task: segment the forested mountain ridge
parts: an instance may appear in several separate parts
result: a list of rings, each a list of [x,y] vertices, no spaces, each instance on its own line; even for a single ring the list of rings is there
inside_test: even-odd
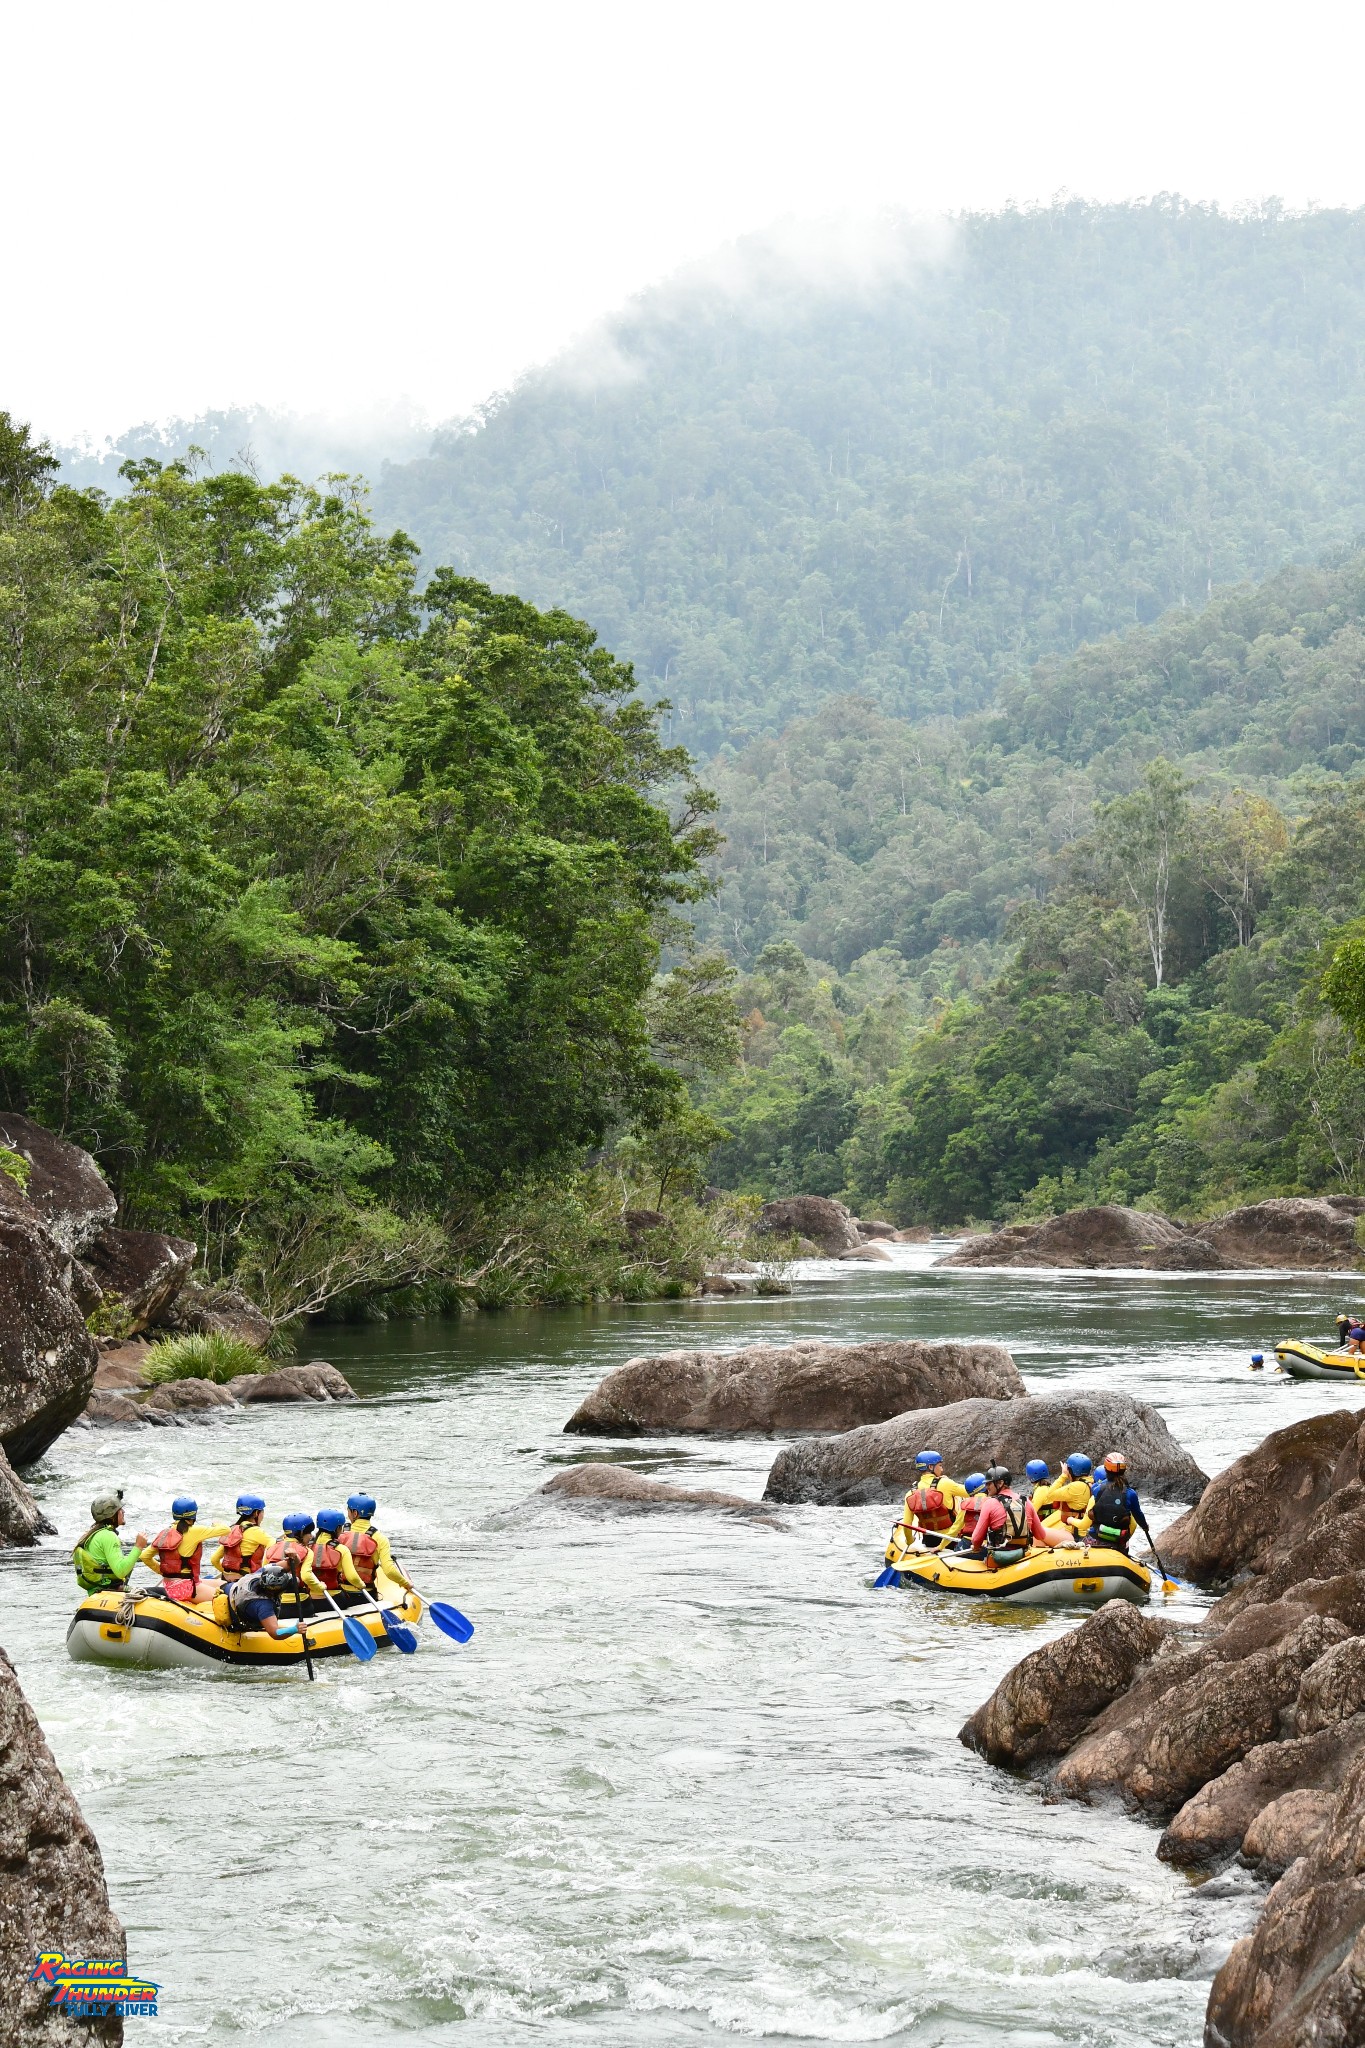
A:
[[[888,946],[915,970],[934,956],[930,987],[970,986],[1018,906],[1046,892],[1051,861],[1090,829],[1093,804],[1133,788],[1149,760],[1163,753],[1214,792],[1242,783],[1302,812],[1323,775],[1353,773],[1365,755],[1365,554],[1351,554],[1332,567],[1291,567],[1257,585],[1219,593],[1201,611],[1174,611],[1156,624],[1092,643],[1005,686],[993,711],[917,726],[889,717],[863,698],[837,698],[812,717],[709,764],[727,840],[717,859],[726,885],[698,914],[704,934],[747,963],[771,940],[787,940],[845,972],[865,953]]]
[[[756,243],[749,289],[703,279],[646,293],[599,337],[602,372],[555,365],[528,377],[466,428],[442,433],[431,456],[384,469],[376,506],[438,558],[586,618],[636,669],[641,688],[673,700],[677,735],[703,753],[776,729],[851,690],[892,714],[917,719],[978,710],[1034,665],[1127,624],[1205,602],[1213,588],[1313,558],[1365,530],[1365,212],[1241,215],[1165,200],[1101,208],[1079,202],[959,220],[949,252],[934,262],[908,227],[903,261],[860,290],[828,291],[775,270]]]

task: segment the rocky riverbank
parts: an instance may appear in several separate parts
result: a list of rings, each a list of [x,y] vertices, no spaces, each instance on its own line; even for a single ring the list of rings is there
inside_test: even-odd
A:
[[[114,2048],[125,2039],[122,2019],[76,2020],[50,2008],[50,1990],[28,1982],[35,1955],[60,1952],[75,1958],[127,1958],[125,1932],[110,1906],[100,1849],[60,1771],[8,1657],[0,1649],[0,2039],[10,2048]]]
[[[1214,1480],[1161,1544],[1166,1562],[1210,1588],[1228,1588],[1199,1626],[1185,1627],[1120,1602],[1109,1603],[1068,1635],[1023,1659],[965,1725],[961,1739],[993,1762],[1042,1775],[1050,1796],[1121,1804],[1164,1825],[1156,1853],[1188,1869],[1215,1870],[1237,1857],[1277,1879],[1254,1933],[1237,1944],[1211,1989],[1207,2040],[1221,2048],[1344,2048],[1365,2038],[1365,1568],[1365,1412],[1334,1411],[1280,1430]]]
[[[1250,1270],[1365,1272],[1365,1250],[1356,1232],[1365,1210],[1365,1198],[1344,1196],[1316,1198],[1275,1198],[1238,1208],[1191,1227],[1164,1216],[1113,1205],[1074,1210],[1034,1223],[1017,1223],[987,1235],[974,1236],[937,1262],[942,1267],[1004,1267],[1079,1270],[1137,1269],[1173,1272],[1208,1272]]]

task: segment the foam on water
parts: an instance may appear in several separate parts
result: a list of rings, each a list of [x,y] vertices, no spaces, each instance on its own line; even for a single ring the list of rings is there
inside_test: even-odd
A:
[[[367,1395],[360,1406],[253,1409],[179,1430],[68,1433],[37,1472],[37,1490],[68,1548],[99,1485],[123,1483],[136,1526],[158,1527],[172,1493],[188,1488],[215,1514],[248,1482],[266,1493],[272,1516],[369,1486],[419,1585],[470,1613],[478,1633],[463,1650],[426,1631],[418,1657],[320,1667],[318,1683],[108,1672],[68,1662],[61,1643],[75,1594],[62,1545],[0,1555],[0,1633],[100,1840],[135,1965],[164,1984],[160,2039],[221,2045],[275,2034],[302,2048],[394,2042],[500,2048],[522,2043],[883,2042],[950,2048],[1195,2048],[1211,1973],[1256,1910],[1258,1888],[1238,1872],[1199,1888],[1155,1861],[1155,1830],[1124,1817],[1044,1802],[1035,1786],[990,1769],[956,1742],[957,1727],[1019,1655],[1074,1624],[1076,1616],[871,1591],[889,1518],[886,1509],[780,1509],[777,1528],[693,1514],[641,1515],[529,1501],[554,1468],[584,1456],[615,1457],[662,1476],[758,1495],[778,1443],[566,1440],[562,1422],[602,1373],[639,1349],[812,1336],[983,1336],[1010,1343],[1030,1385],[1105,1384],[1151,1400],[1210,1471],[1296,1415],[1357,1402],[1356,1390],[1249,1375],[1247,1358],[1282,1332],[1329,1334],[1339,1292],[1318,1279],[932,1273],[919,1246],[885,1265],[821,1266],[791,1296],[516,1315],[318,1333],[318,1343]]]

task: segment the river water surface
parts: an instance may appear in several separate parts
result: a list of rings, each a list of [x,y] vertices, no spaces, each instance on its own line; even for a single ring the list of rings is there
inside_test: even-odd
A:
[[[628,1514],[530,1500],[562,1464],[594,1457],[758,1497],[777,1442],[679,1440],[616,1445],[562,1436],[563,1421],[604,1371],[642,1349],[816,1337],[968,1336],[1006,1341],[1031,1387],[1107,1385],[1151,1400],[1210,1473],[1287,1421],[1357,1395],[1248,1372],[1248,1354],[1284,1333],[1329,1335],[1340,1292],[1321,1279],[933,1273],[917,1247],[891,1267],[804,1267],[793,1297],[476,1316],[317,1332],[309,1351],[333,1358],[366,1398],[356,1406],[251,1409],[180,1429],[68,1432],[37,1471],[37,1490],[64,1542],[0,1556],[0,1634],[100,1842],[134,1967],[162,1984],[161,2018],[127,2023],[130,2040],[240,2044],[266,2035],[301,2048],[417,2042],[457,2048],[718,2042],[884,2042],[943,2048],[1196,2048],[1210,1976],[1262,1896],[1244,1873],[1197,1886],[1157,1864],[1152,1827],[1041,1798],[1035,1786],[989,1768],[957,1743],[957,1728],[1015,1660],[1078,1617],[871,1590],[891,1516],[886,1509],[779,1509],[771,1527],[704,1513]],[[337,1501],[364,1484],[420,1588],[461,1606],[478,1630],[463,1650],[427,1630],[419,1656],[320,1666],[318,1682],[109,1672],[69,1662],[62,1643],[75,1595],[66,1555],[94,1491],[124,1485],[133,1527],[161,1527],[172,1492],[189,1491],[216,1517],[244,1486],[264,1491],[271,1515]]]

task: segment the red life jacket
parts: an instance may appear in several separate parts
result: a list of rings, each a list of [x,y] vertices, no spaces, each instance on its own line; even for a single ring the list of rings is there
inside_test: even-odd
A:
[[[257,1567],[243,1557],[243,1540],[247,1528],[255,1528],[256,1524],[234,1524],[222,1541],[222,1556],[220,1568],[224,1581],[234,1581]]]
[[[932,1484],[915,1490],[906,1497],[907,1519],[912,1517],[920,1527],[932,1531],[948,1530],[954,1519],[954,1513],[945,1496]]]
[[[373,1586],[378,1569],[379,1545],[368,1531],[361,1532],[352,1526],[339,1534],[338,1543],[350,1553],[358,1575],[366,1589]]]
[[[270,1547],[263,1562],[274,1564],[283,1564],[292,1571],[296,1564],[301,1581],[302,1566],[308,1555],[308,1548],[293,1538],[282,1536]]]
[[[322,1538],[314,1547],[312,1569],[328,1591],[335,1593],[341,1585],[340,1551],[338,1547]]]
[[[197,1586],[203,1544],[198,1545],[190,1554],[183,1554],[180,1547],[182,1531],[173,1524],[152,1538],[152,1547],[157,1553],[156,1568],[168,1584],[174,1581],[191,1581]]]

